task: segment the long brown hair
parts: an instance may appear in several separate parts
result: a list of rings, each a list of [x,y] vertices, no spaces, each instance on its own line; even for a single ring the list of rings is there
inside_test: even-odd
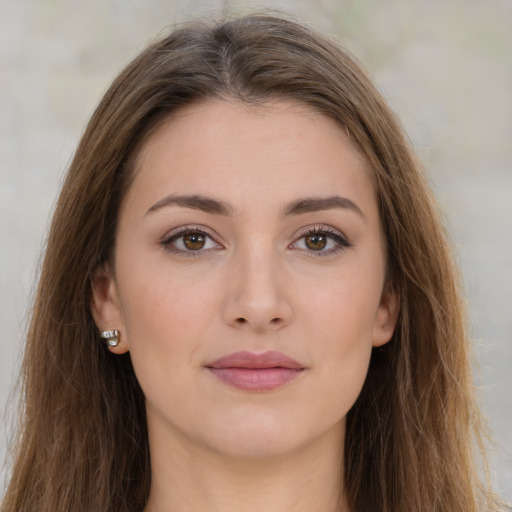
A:
[[[472,396],[467,328],[458,275],[434,200],[419,165],[394,115],[365,73],[343,49],[312,30],[285,18],[262,14],[215,22],[196,22],[181,27],[143,51],[113,82],[88,124],[66,178],[54,215],[28,335],[23,370],[22,419],[11,480],[1,512],[28,511],[134,511],[143,509],[150,489],[150,458],[146,428],[144,398],[134,374],[129,355],[113,356],[102,345],[90,313],[91,276],[95,269],[113,256],[119,207],[132,177],[136,153],[158,124],[184,106],[213,97],[255,102],[281,98],[303,102],[336,121],[360,150],[375,183],[388,250],[388,280],[400,296],[400,316],[393,340],[373,354],[366,383],[347,419],[344,484],[352,509],[363,512],[470,512],[493,509],[493,500],[478,478],[473,455],[473,440],[480,442],[480,418]]]

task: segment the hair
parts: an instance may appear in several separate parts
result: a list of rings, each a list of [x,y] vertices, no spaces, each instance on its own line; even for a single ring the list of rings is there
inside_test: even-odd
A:
[[[213,98],[261,104],[274,100],[291,100],[305,104],[337,122],[362,154],[375,185],[387,247],[388,283],[400,296],[400,313],[394,336],[384,348],[374,350],[365,384],[347,419],[343,484],[352,510],[390,512],[472,512],[496,509],[489,486],[481,478],[474,447],[482,448],[482,423],[472,395],[470,345],[460,279],[435,201],[420,166],[394,114],[360,66],[337,43],[290,19],[268,14],[256,14],[219,21],[197,21],[181,26],[143,51],[117,76],[88,123],[64,182],[54,214],[28,334],[22,372],[22,411],[11,479],[0,511],[141,511],[148,497],[151,479],[144,396],[135,377],[129,354],[114,356],[102,344],[90,312],[92,274],[113,256],[119,208],[133,175],[138,151],[159,125],[183,107]]]

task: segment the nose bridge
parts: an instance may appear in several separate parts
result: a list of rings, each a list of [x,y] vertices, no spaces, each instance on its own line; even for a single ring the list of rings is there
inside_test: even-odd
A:
[[[262,236],[256,236],[247,244],[241,244],[234,253],[230,271],[230,281],[225,311],[226,319],[230,324],[238,326],[247,325],[258,331],[277,329],[288,323],[291,318],[291,305],[287,299],[285,285],[285,272],[283,259],[277,250],[273,242]]]

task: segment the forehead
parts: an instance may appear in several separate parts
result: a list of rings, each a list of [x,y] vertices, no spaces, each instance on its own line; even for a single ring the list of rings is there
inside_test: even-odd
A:
[[[231,199],[249,203],[262,198],[286,201],[302,195],[331,195],[335,192],[370,196],[374,200],[373,185],[363,157],[351,142],[344,129],[331,119],[306,105],[290,101],[269,102],[262,105],[250,105],[235,101],[211,100],[184,108],[160,125],[144,144],[136,161],[134,181],[128,195],[135,193],[150,195],[154,198],[165,193],[198,193],[208,195],[229,195]]]

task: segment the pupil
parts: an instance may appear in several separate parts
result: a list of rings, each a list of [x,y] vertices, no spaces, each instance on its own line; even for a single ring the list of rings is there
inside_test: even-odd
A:
[[[191,233],[193,234],[188,234],[184,236],[184,244],[187,249],[192,250],[198,250],[202,248],[205,244],[205,239],[204,235],[197,233]]]
[[[313,235],[311,236],[306,237],[306,244],[309,249],[316,250],[320,250],[326,247],[326,237],[322,235]]]

